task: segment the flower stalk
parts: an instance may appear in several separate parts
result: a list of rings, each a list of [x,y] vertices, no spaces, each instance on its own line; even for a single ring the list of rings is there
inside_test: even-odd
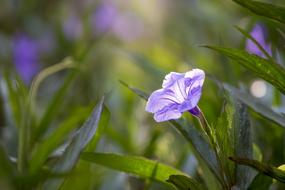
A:
[[[17,168],[20,173],[24,173],[25,167],[26,167],[27,159],[26,154],[27,156],[28,146],[28,137],[29,133],[28,130],[29,130],[28,126],[27,117],[28,115],[26,111],[24,110],[22,110],[22,117],[21,124],[19,128],[18,141],[18,149],[17,164]]]
[[[228,184],[226,178],[227,180],[227,177],[224,171],[225,171],[224,168],[223,164],[218,153],[218,146],[212,134],[212,132],[209,124],[205,116],[198,106],[197,107],[199,111],[198,114],[193,115],[197,117],[201,127],[203,131],[206,135],[209,140],[212,147],[216,156],[218,163],[220,167],[220,171],[219,171],[222,178],[222,184],[225,188],[226,189],[231,189]]]

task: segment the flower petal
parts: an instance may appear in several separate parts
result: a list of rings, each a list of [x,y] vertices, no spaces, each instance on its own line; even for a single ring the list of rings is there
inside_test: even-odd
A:
[[[254,27],[250,33],[250,34],[263,48],[269,55],[272,55],[272,51],[271,46],[270,44],[266,43],[266,33],[265,29],[262,25],[258,24],[254,26]],[[247,38],[246,45],[246,50],[250,53],[251,53],[255,54],[264,58],[266,58],[265,54],[260,50],[260,49],[252,40],[248,39]]]
[[[173,93],[173,95],[176,99],[178,103],[183,103],[187,98],[187,86],[185,86],[185,78],[183,78],[185,77],[181,78],[174,82],[173,83],[172,85],[167,87],[167,89],[171,90]]]
[[[193,69],[193,70],[186,73],[185,76],[186,80],[185,78],[185,83],[187,90],[187,95],[189,95],[189,91],[191,95],[192,90],[197,88],[198,87],[202,88],[204,82],[205,76],[205,74],[203,70],[197,69]]]
[[[197,105],[193,105],[192,101],[184,101],[183,103],[179,105],[179,108],[178,108],[180,112],[184,112],[192,109]]]
[[[165,88],[169,86],[173,85],[173,83],[180,79],[184,77],[185,74],[184,73],[170,72],[170,73],[166,75],[164,80],[163,81],[162,87]]]
[[[198,86],[192,89],[191,90],[189,94],[188,92],[188,100],[190,100],[193,107],[192,108],[196,106],[197,106],[198,103],[200,99],[202,92],[202,86]]]
[[[172,104],[177,104],[177,101],[174,95],[171,90],[165,89],[160,89],[155,91],[150,95],[150,96],[147,102],[146,109],[146,111],[153,113],[157,112],[158,111],[163,109],[163,108]]]
[[[181,117],[182,115],[181,113],[177,108],[178,105],[177,104],[173,104],[173,105],[168,106],[163,109],[159,111],[154,114],[154,118],[156,122],[161,122],[173,119],[177,119]]]

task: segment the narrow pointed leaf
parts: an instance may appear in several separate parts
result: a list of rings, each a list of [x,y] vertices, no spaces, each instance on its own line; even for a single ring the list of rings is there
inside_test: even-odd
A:
[[[285,23],[285,8],[280,6],[277,6],[272,4],[255,1],[249,0],[232,0],[235,2],[251,11],[256,14],[262,16],[278,21],[282,23]]]
[[[0,84],[1,95],[3,99],[3,100],[7,101],[9,106],[5,106],[4,109],[6,113],[9,124],[16,125],[14,126],[19,127],[22,121],[23,117],[23,108],[27,100],[28,92],[25,86],[18,80],[10,77],[10,73],[7,71],[8,72],[4,72],[3,77],[1,77]]]
[[[281,182],[285,183],[285,172],[275,167],[268,164],[264,163],[254,160],[243,158],[234,157],[230,157],[228,158],[238,164],[249,166],[264,174],[269,176]]]
[[[92,163],[88,163],[82,160],[79,160],[74,170],[73,171],[74,174],[66,177],[63,184],[60,189],[63,190],[69,190],[86,189],[90,188],[90,184],[94,179],[94,173],[96,173],[96,171],[90,169]],[[98,143],[103,134],[105,129],[107,126],[109,121],[110,113],[108,109],[104,106],[99,123],[97,130],[95,134],[92,139],[84,149],[83,151],[87,151],[94,152],[96,149]],[[82,183],[77,183],[80,181]]]
[[[285,95],[285,70],[283,67],[276,63],[260,57],[256,55],[252,54],[250,54],[246,51],[232,48],[228,48],[211,46],[204,46],[211,49],[212,49],[221,53],[240,64],[251,71],[255,73],[256,75],[270,83],[275,87],[281,92]]]
[[[63,143],[69,133],[76,128],[79,124],[84,122],[88,115],[91,111],[91,107],[88,107],[84,108],[78,109],[71,113],[71,115],[64,121],[47,137],[40,142],[39,143],[36,147],[31,157],[31,161],[29,162],[33,163],[30,168],[30,172],[33,173],[40,169],[42,165],[47,159],[50,154],[58,147]]]
[[[110,117],[111,114],[109,110],[106,106],[104,106],[102,111],[101,116],[96,133],[95,132],[94,136],[84,150],[87,151],[95,151],[100,140],[108,124]]]
[[[155,180],[166,184],[166,181],[170,175],[183,175],[187,176],[188,175],[170,166],[161,163],[157,161],[148,159],[143,157],[135,156],[129,156],[110,153],[96,153],[86,152],[81,154],[81,159],[91,162],[116,170],[127,173],[136,175],[140,177]]]
[[[52,169],[52,172],[59,173],[69,172],[74,166],[76,163],[78,159],[80,154],[85,147],[92,139],[97,129],[101,115],[103,107],[104,97],[103,97],[95,108],[91,115],[88,119],[79,130],[72,140],[68,147],[65,150],[63,154],[57,161]],[[50,180],[45,183],[44,185],[44,189],[58,189],[61,185],[63,181],[62,179],[53,179],[55,180]]]

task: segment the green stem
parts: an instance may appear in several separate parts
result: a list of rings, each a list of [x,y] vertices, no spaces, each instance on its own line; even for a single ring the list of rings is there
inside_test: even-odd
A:
[[[200,110],[199,114],[197,116],[199,120],[200,125],[203,130],[208,138],[216,156],[218,163],[220,167],[220,171],[219,171],[222,178],[222,180],[223,184],[222,184],[225,188],[226,189],[230,189],[229,185],[228,184],[225,180],[227,177],[224,171],[224,167],[222,162],[218,153],[218,146],[215,141],[212,134],[210,126],[204,115],[202,111]]]
[[[29,94],[29,99],[32,110],[34,110],[35,103],[38,90],[39,87],[43,80],[47,78],[49,76],[55,73],[65,69],[68,68],[72,68],[76,66],[73,64],[73,60],[69,57],[68,57],[63,60],[63,61],[59,63],[49,67],[41,71],[32,82]]]
[[[26,140],[27,134],[27,126],[25,120],[24,122],[25,118],[24,116],[22,119],[23,120],[21,125],[20,125],[18,137],[18,153],[17,168],[20,173],[23,173],[24,171],[25,166],[26,162],[26,154],[27,148],[26,150],[27,144],[27,138]]]
[[[21,114],[21,124],[19,128],[18,139],[18,153],[17,168],[20,174],[23,174],[26,168],[27,163],[28,161],[27,156],[29,152],[29,143],[28,141],[30,137],[30,133],[31,115],[30,102],[28,101],[24,103],[22,108],[20,108],[22,113]]]

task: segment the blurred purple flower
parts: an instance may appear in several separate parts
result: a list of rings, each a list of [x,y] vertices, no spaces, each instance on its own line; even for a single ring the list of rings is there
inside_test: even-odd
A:
[[[94,30],[96,30],[99,32],[105,32],[111,28],[115,21],[118,15],[118,13],[117,9],[112,3],[104,2],[100,5],[99,5],[94,13],[91,18],[92,25],[94,28]]]
[[[94,13],[91,17],[91,23],[92,29],[95,34],[98,32],[101,33],[109,31],[111,32],[117,37],[122,40],[127,41],[131,41],[136,39],[141,35],[143,31],[143,27],[142,23],[137,17],[137,16],[131,13],[121,12],[115,4],[111,2],[104,0],[101,5],[99,5]]]
[[[72,41],[76,40],[80,38],[83,32],[83,28],[82,23],[80,19],[77,15],[73,14],[72,14],[64,21],[63,26],[63,31],[65,35],[65,36],[68,40],[72,40]]]
[[[256,24],[250,33],[250,34],[263,48],[269,55],[272,55],[271,44],[267,43],[266,42],[265,34],[265,30],[261,25],[257,24],[257,26]],[[246,50],[250,53],[252,53],[264,58],[266,58],[265,54],[264,54],[252,40],[248,39],[247,38],[246,45]]]
[[[203,70],[197,69],[192,70],[185,73],[180,73],[172,72],[167,75],[164,80],[162,85],[162,89],[157,90],[152,93],[149,98],[146,107],[146,111],[151,112],[149,113],[154,113],[154,118],[157,122],[168,121],[166,120],[176,119],[180,118],[183,112],[188,111],[193,114],[197,116],[200,112],[197,106],[199,100],[201,96],[203,83],[205,78],[205,74]]]
[[[13,40],[13,60],[16,70],[26,84],[29,84],[34,76],[39,70],[39,49],[38,45],[35,40],[31,38],[24,34],[19,34],[18,36],[17,34]]]
[[[134,40],[141,36],[143,32],[143,25],[141,21],[134,15],[130,14],[123,14],[125,15],[120,15],[117,19],[112,29],[112,30],[117,37],[125,41],[127,41],[129,42]]]

